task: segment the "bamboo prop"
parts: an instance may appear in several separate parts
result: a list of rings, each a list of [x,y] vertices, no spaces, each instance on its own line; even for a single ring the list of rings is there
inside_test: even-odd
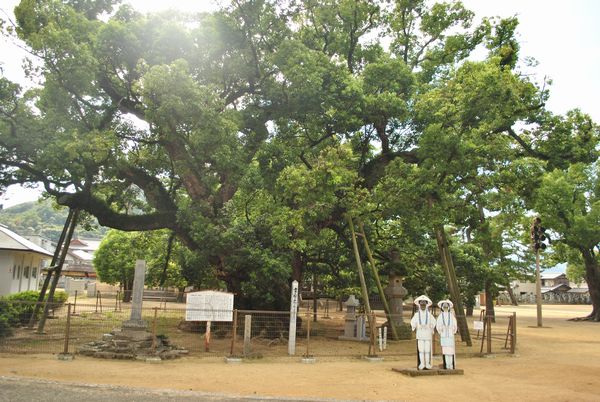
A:
[[[369,245],[362,222],[358,221],[358,225],[360,230],[361,235],[372,272],[374,276],[380,297],[383,303],[384,310],[386,314],[391,331],[394,341],[399,339],[396,329],[395,325],[393,323],[391,311],[384,292],[371,251]]]
[[[372,319],[371,311],[365,279],[359,252],[357,243],[356,238],[356,234],[354,230],[354,226],[353,221],[351,216],[347,215],[346,217],[348,222],[351,233],[352,241],[353,248],[358,270],[361,287],[361,291],[370,328],[371,335],[370,338],[371,341],[369,345],[369,356],[376,356],[374,344],[374,323]]]
[[[64,226],[60,236],[49,268],[39,295],[28,324],[28,328],[33,328],[35,318],[38,314],[42,304],[43,304],[45,296],[57,263],[59,261],[60,253],[63,247],[63,243],[70,226],[73,217],[74,211],[73,209],[69,209],[69,213],[65,222]]]
[[[43,313],[38,324],[37,334],[43,334],[46,321],[53,302],[54,295],[62,269],[68,250],[71,239],[76,226],[79,214],[79,210],[75,209],[70,219],[68,230],[65,236],[63,245],[58,263],[53,272],[54,276],[53,277],[45,304]]]

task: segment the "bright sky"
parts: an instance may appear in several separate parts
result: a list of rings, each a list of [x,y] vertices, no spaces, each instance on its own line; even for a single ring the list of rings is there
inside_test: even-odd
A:
[[[551,96],[547,106],[555,113],[563,113],[574,108],[579,108],[593,117],[596,122],[600,122],[600,110],[597,100],[600,89],[600,0],[572,0],[568,2],[555,0],[462,0],[466,7],[474,11],[478,17],[485,16],[518,16],[520,23],[518,30],[521,44],[521,57],[527,56],[535,58],[540,64],[534,69],[539,80],[546,76],[552,79]],[[217,0],[179,0],[175,1],[153,0],[128,0],[136,9],[149,12],[173,8],[192,11],[207,11],[216,8]],[[25,53],[0,36],[0,63],[7,78],[25,84],[20,61]],[[36,199],[40,191],[28,190],[13,186],[0,199],[0,203],[7,207],[23,202]],[[0,0],[0,14],[8,13],[12,16],[12,10],[19,0]]]

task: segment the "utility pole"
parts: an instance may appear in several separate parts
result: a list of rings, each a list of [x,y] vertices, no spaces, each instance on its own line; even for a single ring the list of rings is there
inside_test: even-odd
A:
[[[540,250],[544,250],[547,246],[544,242],[547,238],[545,232],[545,228],[541,226],[541,217],[536,217],[532,223],[530,235],[531,235],[532,246],[535,252],[536,258],[536,294],[537,316],[537,327],[542,327],[542,306],[541,285],[540,262]]]

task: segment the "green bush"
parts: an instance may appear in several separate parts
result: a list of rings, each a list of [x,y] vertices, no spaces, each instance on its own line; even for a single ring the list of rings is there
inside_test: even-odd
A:
[[[25,291],[0,298],[0,338],[12,335],[11,327],[15,327],[21,325],[26,324],[29,320],[33,312],[35,304],[39,297],[40,291]],[[55,292],[54,297],[55,309],[63,305],[69,297],[65,292]],[[37,315],[36,320],[40,317],[42,312],[41,308]]]

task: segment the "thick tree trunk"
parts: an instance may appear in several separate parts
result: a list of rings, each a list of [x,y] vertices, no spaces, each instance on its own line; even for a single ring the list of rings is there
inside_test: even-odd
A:
[[[292,281],[295,280],[300,284],[302,283],[303,272],[304,268],[304,260],[300,251],[294,251],[292,257]]]
[[[466,315],[467,317],[471,317],[473,316],[474,306],[472,305],[467,305],[466,308]]]
[[[510,285],[510,281],[508,280],[507,279],[506,288],[508,293],[511,301],[511,304],[514,306],[518,306],[518,302],[515,295],[513,290]]]
[[[581,246],[580,251],[583,256],[586,274],[586,279],[592,301],[592,311],[590,315],[585,318],[593,321],[600,322],[600,269],[598,259],[592,250]]]
[[[491,316],[492,318],[491,317],[492,322],[495,322],[495,312],[493,299],[492,286],[492,282],[488,279],[486,279],[484,286],[486,301],[486,316]]]

